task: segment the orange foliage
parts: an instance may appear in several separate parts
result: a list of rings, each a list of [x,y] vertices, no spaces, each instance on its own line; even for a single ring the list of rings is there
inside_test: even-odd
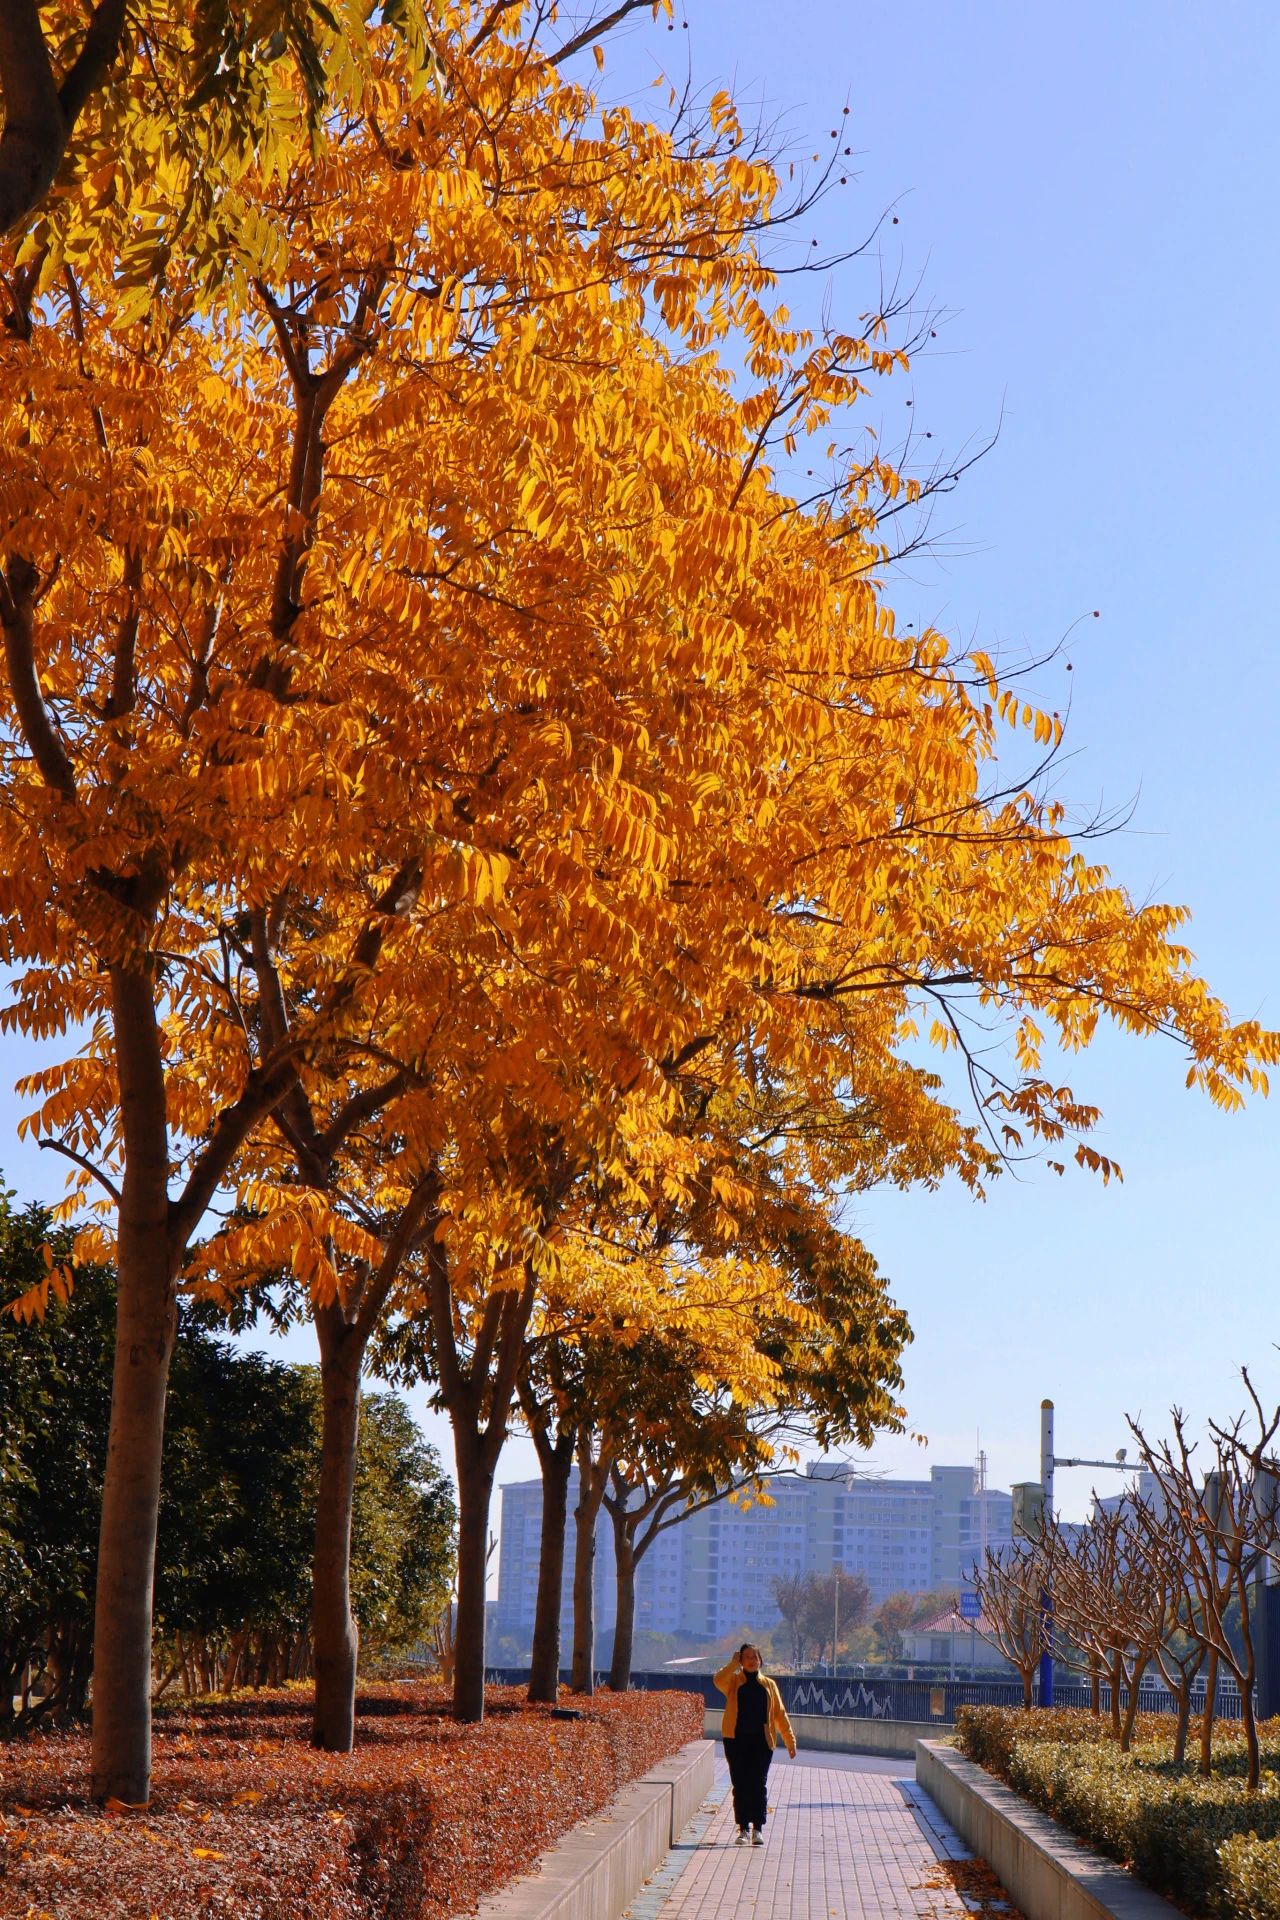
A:
[[[900,635],[884,597],[880,510],[914,491],[879,455],[854,460],[808,505],[789,491],[790,463],[901,363],[884,316],[812,338],[779,305],[762,243],[779,211],[778,177],[719,96],[705,128],[672,133],[607,103],[529,47],[535,12],[444,0],[413,59],[379,27],[333,70],[341,102],[313,144],[293,69],[270,79],[270,138],[237,147],[133,111],[115,171],[77,162],[80,189],[21,243],[0,354],[0,792],[0,958],[18,977],[6,1023],[48,1042],[74,1032],[75,1057],[31,1077],[32,1129],[96,1168],[110,1194],[81,1251],[102,1251],[117,1212],[121,1297],[162,1370],[171,1283],[211,1200],[229,1187],[248,1213],[217,1253],[239,1271],[286,1261],[321,1303],[386,1259],[429,1177],[432,1236],[463,1317],[556,1271],[555,1216],[574,1190],[633,1210],[701,1181],[732,1224],[749,1191],[723,1166],[707,1099],[749,1105],[765,1082],[828,1121],[794,1143],[795,1178],[823,1195],[877,1176],[984,1181],[1007,1150],[1113,1170],[1086,1140],[1097,1114],[1042,1070],[1041,1037],[1083,1048],[1101,1017],[1182,1043],[1189,1079],[1226,1106],[1263,1087],[1278,1037],[1232,1018],[1192,968],[1179,908],[1139,905],[1071,843],[1060,806],[998,778],[999,727],[1051,754],[1061,728],[936,634]],[[962,1045],[965,999],[1010,1038],[1000,1066],[967,1059],[976,1106],[961,1110],[920,1052]],[[206,220],[184,218],[207,149],[219,195]],[[117,88],[77,149],[90,155],[123,108]]]
[[[96,1813],[83,1804],[87,1742],[81,1734],[51,1734],[0,1750],[0,1874],[14,1911],[56,1910],[63,1920],[105,1920],[154,1912],[178,1920],[359,1920],[392,1911],[424,1920],[443,1920],[524,1871],[569,1828],[605,1807],[628,1783],[702,1731],[702,1699],[685,1693],[605,1695],[581,1703],[581,1721],[557,1724],[511,1689],[490,1689],[491,1721],[483,1728],[460,1728],[448,1721],[445,1698],[434,1687],[387,1685],[362,1689],[356,1767],[308,1745],[309,1703],[305,1691],[249,1697],[158,1717],[155,1794],[148,1810]]]
[[[744,1037],[816,1099],[853,1085],[919,1171],[989,1172],[993,1155],[904,1053],[919,1028],[943,1048],[957,1037],[947,997],[974,988],[987,1009],[1022,1015],[1009,1079],[984,1086],[1013,1147],[1087,1132],[1094,1112],[1039,1074],[1039,1029],[1082,1046],[1102,1011],[1135,1031],[1170,1030],[1188,1045],[1190,1078],[1230,1105],[1275,1049],[1254,1023],[1236,1027],[1190,969],[1176,908],[1140,908],[1068,844],[1059,810],[1026,793],[984,798],[998,715],[1012,711],[987,662],[954,662],[940,635],[899,636],[874,584],[880,554],[864,468],[817,509],[798,508],[772,466],[781,439],[814,435],[892,361],[875,327],[813,343],[767,305],[771,280],[756,247],[777,187],[722,104],[706,149],[693,152],[522,54],[518,10],[469,55],[470,8],[451,8],[436,35],[446,85],[421,92],[392,64],[361,81],[364,111],[314,159],[289,153],[239,179],[244,227],[207,320],[189,322],[200,273],[179,255],[146,313],[90,260],[71,283],[55,250],[43,262],[29,338],[6,344],[3,616],[10,659],[2,880],[10,962],[25,969],[13,1018],[44,1037],[78,1021],[94,1033],[79,1064],[33,1080],[38,1131],[110,1161],[120,1141],[103,967],[157,955],[171,1133],[195,1149],[279,1063],[358,1079],[374,1052],[412,1062],[425,1093],[396,1111],[435,1150],[494,1083],[559,1128],[581,1124],[585,1077],[602,1147],[617,1136],[619,1091],[671,1110],[671,1061],[715,1044],[721,1074],[742,1085]],[[245,914],[267,910],[290,1008],[306,1010],[274,1052],[262,1046]],[[292,1197],[287,1245],[305,1248],[353,1230]],[[748,376],[735,390],[714,354],[732,334]],[[1019,719],[1044,740],[1058,723],[1027,708]]]

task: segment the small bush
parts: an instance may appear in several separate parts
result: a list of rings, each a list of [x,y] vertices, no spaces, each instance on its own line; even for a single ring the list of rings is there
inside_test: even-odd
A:
[[[1261,1726],[1265,1770],[1259,1793],[1245,1791],[1243,1730],[1220,1722],[1215,1732],[1215,1772],[1204,1780],[1189,1763],[1176,1767],[1172,1760],[1173,1729],[1165,1716],[1141,1716],[1131,1754],[1122,1754],[1110,1737],[1108,1723],[1078,1710],[1045,1712],[983,1708],[965,1709],[956,1717],[961,1748],[1088,1844],[1133,1870],[1138,1877],[1191,1912],[1226,1920],[1280,1920],[1280,1772],[1280,1722]]]
[[[1223,1907],[1238,1920],[1280,1920],[1280,1842],[1259,1839],[1251,1833],[1230,1838],[1219,1849]]]
[[[1029,1709],[992,1706],[961,1706],[956,1713],[956,1741],[962,1753],[1001,1778],[1008,1779],[1013,1748],[1021,1740],[1097,1743],[1110,1739],[1107,1724],[1078,1709]]]
[[[0,1912],[84,1920],[397,1920],[440,1920],[469,1911],[483,1894],[526,1870],[564,1831],[603,1808],[627,1783],[702,1731],[702,1699],[681,1692],[604,1694],[580,1701],[581,1720],[559,1723],[513,1688],[488,1691],[489,1716],[480,1727],[455,1724],[438,1687],[387,1685],[362,1689],[354,1754],[319,1754],[309,1747],[310,1691],[299,1689],[206,1703],[157,1715],[153,1800],[144,1812],[103,1813],[87,1803],[88,1739],[81,1733],[54,1733],[0,1746]]]

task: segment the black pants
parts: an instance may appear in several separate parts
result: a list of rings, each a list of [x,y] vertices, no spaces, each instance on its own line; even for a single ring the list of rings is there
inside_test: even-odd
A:
[[[732,1783],[734,1816],[738,1828],[753,1826],[764,1828],[767,1816],[767,1781],[773,1751],[762,1733],[744,1739],[733,1737],[724,1740],[723,1745]]]

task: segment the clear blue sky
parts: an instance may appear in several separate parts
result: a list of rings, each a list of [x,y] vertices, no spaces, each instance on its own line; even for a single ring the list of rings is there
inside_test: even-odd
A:
[[[1209,978],[1238,1011],[1278,1023],[1275,722],[1280,686],[1272,564],[1276,540],[1274,330],[1280,282],[1274,233],[1280,154],[1274,98],[1280,11],[1260,3],[1210,10],[1155,0],[1058,8],[995,0],[927,0],[895,13],[812,0],[784,9],[751,0],[692,0],[687,9],[694,73],[736,78],[821,149],[847,93],[859,178],[823,212],[822,242],[894,205],[887,255],[949,316],[929,360],[915,363],[909,389],[917,422],[954,450],[1003,421],[998,445],[941,510],[951,547],[891,591],[900,612],[1010,656],[1049,649],[1082,612],[1101,610],[1071,637],[1073,707],[1063,788],[1084,810],[1136,798],[1135,818],[1103,854],[1136,894],[1187,901],[1196,913],[1191,941]],[[1056,1399],[1061,1452],[1110,1455],[1125,1439],[1123,1412],[1233,1408],[1242,1360],[1280,1396],[1275,1285],[1280,1105],[1225,1118],[1185,1091],[1177,1050],[1114,1038],[1073,1064],[1074,1084],[1106,1109],[1103,1147],[1123,1162],[1126,1183],[1105,1190],[1082,1177],[1005,1180],[984,1206],[960,1193],[870,1196],[857,1218],[917,1328],[907,1373],[909,1411],[930,1447],[884,1446],[876,1459],[898,1471],[971,1456],[979,1426],[996,1484],[1036,1474],[1040,1397]],[[1060,1478],[1063,1509],[1082,1510],[1090,1476]],[[862,304],[856,267],[834,283],[835,306]],[[1038,683],[1055,707],[1068,678],[1056,665]]]
[[[813,232],[832,247],[895,205],[885,253],[949,317],[900,392],[937,446],[957,451],[1003,422],[999,443],[941,510],[946,543],[892,590],[902,619],[926,620],[1009,658],[1049,649],[1080,615],[1098,607],[1069,645],[1073,703],[1064,791],[1084,810],[1136,798],[1135,818],[1104,855],[1135,893],[1189,902],[1202,969],[1238,1012],[1280,1024],[1275,969],[1278,788],[1273,739],[1280,684],[1272,561],[1276,535],[1274,331],[1280,284],[1275,238],[1280,10],[1259,0],[1214,10],[1159,0],[1055,8],[1006,0],[925,0],[895,13],[821,0],[687,0],[688,30],[636,25],[611,57],[603,86],[647,80],[661,61],[758,102],[792,130],[797,154],[823,150],[837,124],[857,151],[855,180],[818,214]],[[1126,1409],[1157,1416],[1175,1400],[1197,1414],[1235,1406],[1241,1360],[1280,1396],[1275,1289],[1280,1103],[1227,1119],[1185,1091],[1176,1049],[1111,1039],[1074,1066],[1075,1086],[1106,1109],[1101,1147],[1124,1163],[1122,1188],[1075,1178],[1006,1179],[984,1206],[960,1193],[869,1196],[857,1221],[916,1324],[907,1380],[910,1415],[930,1446],[885,1445],[875,1464],[903,1473],[972,1456],[979,1427],[996,1485],[1035,1474],[1040,1397],[1057,1400],[1061,1451],[1110,1454],[1123,1441]],[[6,1040],[0,1165],[24,1194],[59,1192],[59,1168],[11,1139],[19,1107],[7,1086],[30,1052]],[[874,303],[866,266],[838,275],[829,290],[837,316]],[[498,1480],[534,1472],[530,1448],[513,1444]],[[1059,1482],[1065,1512],[1084,1509],[1088,1475]],[[1039,691],[1059,706],[1068,681],[1062,664],[1046,669]]]

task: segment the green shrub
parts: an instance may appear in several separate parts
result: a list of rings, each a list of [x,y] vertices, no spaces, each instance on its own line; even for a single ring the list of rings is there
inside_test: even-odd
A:
[[[1255,1795],[1245,1792],[1243,1729],[1221,1721],[1215,1729],[1213,1777],[1202,1780],[1191,1762],[1177,1767],[1172,1761],[1173,1726],[1166,1716],[1143,1715],[1136,1725],[1133,1751],[1123,1755],[1110,1736],[1109,1723],[1082,1711],[965,1708],[956,1717],[961,1748],[1087,1844],[1132,1869],[1138,1877],[1191,1912],[1222,1920],[1280,1920],[1280,1722],[1264,1723],[1259,1729],[1264,1758],[1262,1786]]]
[[[1228,1839],[1219,1850],[1219,1864],[1222,1880],[1222,1902],[1224,1909],[1238,1920],[1280,1920],[1280,1845],[1276,1841],[1259,1839],[1253,1832]]]
[[[1008,1777],[1014,1787],[1090,1845],[1130,1867],[1146,1883],[1199,1913],[1230,1912],[1218,1849],[1235,1837],[1251,1833],[1263,1838],[1280,1837],[1280,1784],[1274,1775],[1265,1776],[1261,1792],[1247,1795],[1238,1778],[1207,1778],[1171,1767],[1164,1744],[1123,1755],[1114,1745],[1024,1741],[1015,1747]]]
[[[1093,1743],[1109,1741],[1109,1723],[1079,1709],[1029,1709],[992,1706],[961,1706],[956,1713],[956,1742],[966,1756],[1006,1780],[1014,1746],[1024,1740]]]

